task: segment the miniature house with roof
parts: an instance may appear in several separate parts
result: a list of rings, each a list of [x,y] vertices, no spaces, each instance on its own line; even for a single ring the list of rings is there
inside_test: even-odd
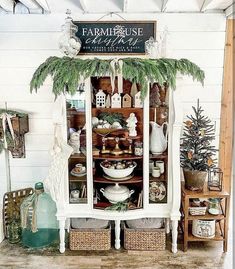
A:
[[[143,107],[143,103],[141,99],[141,91],[139,91],[135,94],[134,101],[134,107],[137,108],[142,108]]]
[[[106,95],[103,91],[102,89],[99,89],[98,93],[96,95],[96,108],[105,108],[106,99]]]
[[[121,99],[122,99],[120,94],[119,93],[115,93],[111,98],[111,107],[114,108],[121,108]]]
[[[126,93],[123,97],[122,100],[122,107],[125,108],[130,108],[132,104],[132,99],[130,95]]]

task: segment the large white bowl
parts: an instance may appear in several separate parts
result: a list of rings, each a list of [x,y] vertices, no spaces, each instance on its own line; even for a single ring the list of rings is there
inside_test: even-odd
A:
[[[110,177],[115,178],[123,178],[128,176],[132,173],[134,169],[137,165],[137,163],[135,162],[133,162],[134,166],[130,168],[120,169],[107,168],[101,165],[103,164],[101,162],[100,165],[104,172],[106,174]]]

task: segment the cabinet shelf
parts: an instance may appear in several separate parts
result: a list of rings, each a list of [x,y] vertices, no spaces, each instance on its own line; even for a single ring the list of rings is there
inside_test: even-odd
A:
[[[102,111],[103,112],[110,112],[110,111],[123,113],[123,111],[124,109],[129,111],[132,112],[137,112],[143,110],[143,108],[132,108],[134,107],[130,108],[99,108],[93,107],[92,110],[92,112]]]
[[[98,202],[98,203],[93,205],[94,209],[104,210],[108,207],[112,205],[111,203],[107,202]],[[143,209],[143,207],[131,207],[127,209],[127,211],[132,210]],[[119,211],[114,211],[117,212]]]
[[[83,154],[81,153],[79,154],[75,153],[77,154],[72,154],[69,158],[69,159],[84,160],[86,159],[86,156]]]
[[[191,227],[190,227],[188,235],[188,241],[223,241],[224,239],[223,233],[218,223],[216,225],[215,233],[215,237],[211,238],[200,238],[193,235],[191,231],[192,231]]]
[[[150,175],[149,178],[149,182],[165,181],[167,181],[167,179],[165,175],[166,174],[161,174],[160,177],[157,178]]]
[[[94,176],[94,182],[97,183],[102,183],[113,184],[117,183],[122,184],[132,184],[139,183],[143,182],[143,176],[137,175],[133,176],[131,179],[124,181],[120,181],[122,180],[118,181],[119,180],[115,181],[109,180],[103,177],[98,176]]]
[[[100,155],[102,154],[98,155],[93,155],[93,159],[96,160],[132,160],[143,159],[143,156],[139,156],[127,154],[123,154],[118,156],[107,154]]]
[[[187,219],[190,220],[199,220],[197,219],[208,220],[206,219],[211,220],[220,220],[225,219],[225,216],[222,214],[217,215],[213,215],[209,213],[204,214],[206,215],[191,215],[189,214]]]
[[[81,177],[77,177],[70,174],[69,177],[69,181],[72,182],[86,182],[87,180],[87,176],[85,175]]]
[[[158,155],[152,154],[149,155],[149,158],[152,159],[167,159],[168,157],[167,152],[165,152],[163,153]]]

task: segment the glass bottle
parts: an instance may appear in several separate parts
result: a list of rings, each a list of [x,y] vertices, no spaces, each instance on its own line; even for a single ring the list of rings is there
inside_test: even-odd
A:
[[[7,226],[7,235],[9,243],[13,244],[17,243],[21,241],[21,227],[20,220],[18,219],[13,219]]]
[[[220,213],[220,199],[216,198],[209,198],[208,201],[209,203],[208,208],[208,212],[213,215],[219,215]]]
[[[134,155],[138,156],[142,156],[143,154],[143,143],[139,141],[138,141],[134,143]]]
[[[39,182],[35,184],[35,192],[24,200],[21,205],[21,213],[22,235],[22,245],[33,248],[40,248],[48,246],[59,239],[58,222],[56,218],[56,211],[57,213],[56,205],[49,194],[44,192],[43,183]]]

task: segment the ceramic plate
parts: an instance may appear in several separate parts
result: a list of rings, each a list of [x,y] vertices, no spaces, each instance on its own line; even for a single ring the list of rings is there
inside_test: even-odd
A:
[[[157,202],[161,201],[165,198],[166,194],[166,188],[163,182],[152,182],[150,183],[149,194],[149,199],[154,202]]]
[[[86,175],[86,170],[79,173],[74,172],[74,170],[73,170],[69,173],[72,175],[77,177],[81,177],[85,175]]]

